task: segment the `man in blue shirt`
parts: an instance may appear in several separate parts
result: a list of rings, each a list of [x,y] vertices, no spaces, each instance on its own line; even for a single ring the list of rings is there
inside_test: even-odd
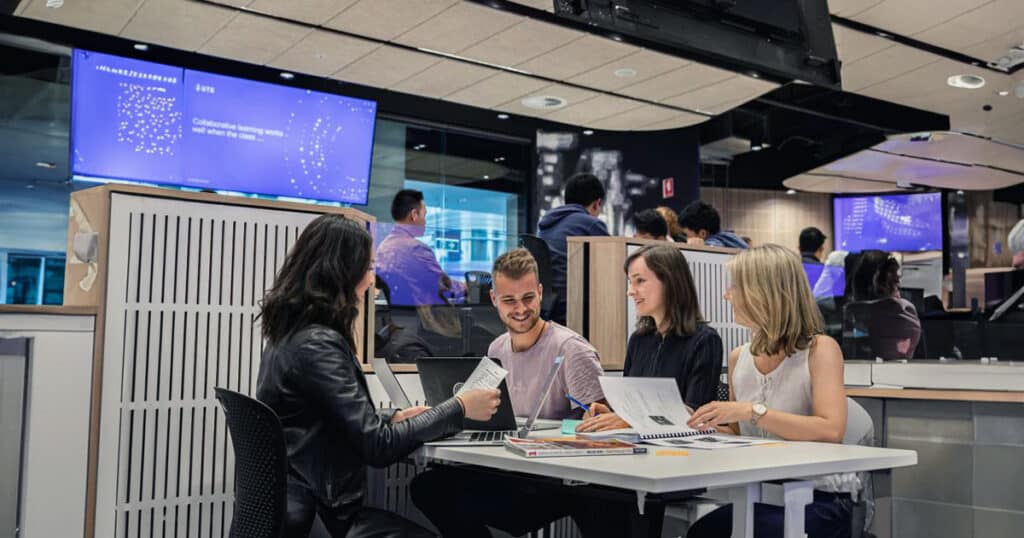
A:
[[[716,209],[709,204],[698,200],[687,205],[679,215],[679,224],[687,238],[687,243],[692,244],[745,249],[749,248],[748,244],[734,232],[721,230],[720,216]]]
[[[558,295],[549,318],[560,324],[566,324],[566,307],[567,237],[576,236],[609,236],[608,230],[604,222],[597,218],[601,213],[602,207],[606,192],[599,179],[592,174],[577,174],[570,178],[566,184],[564,195],[565,204],[550,211],[541,219],[538,228],[538,236],[546,242],[550,250],[552,271],[552,289]]]

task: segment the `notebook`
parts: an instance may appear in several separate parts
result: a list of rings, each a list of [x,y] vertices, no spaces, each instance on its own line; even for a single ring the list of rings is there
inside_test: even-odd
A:
[[[630,428],[588,433],[578,433],[578,437],[595,440],[618,439],[634,442],[649,441],[664,439],[679,439],[717,433],[713,428],[700,430],[692,428],[687,425],[691,415],[682,400],[675,378],[615,377],[603,376],[599,378],[604,395],[618,416],[634,427]]]
[[[509,450],[524,457],[530,458],[539,457],[559,457],[597,455],[622,455],[643,454],[647,452],[647,448],[643,447],[617,439],[599,440],[576,439],[571,437],[564,437],[533,439],[507,437],[504,442],[505,447]]]

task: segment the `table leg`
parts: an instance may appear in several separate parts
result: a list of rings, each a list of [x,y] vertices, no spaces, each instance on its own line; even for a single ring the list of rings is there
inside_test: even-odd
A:
[[[763,484],[762,496],[765,503],[784,507],[784,538],[805,538],[805,520],[806,506],[813,502],[813,482],[807,481],[796,480],[778,483],[772,482]]]
[[[706,496],[714,499],[732,504],[732,538],[753,538],[754,532],[754,503],[760,501],[761,495],[761,484],[749,484],[744,486],[712,490],[707,491]]]

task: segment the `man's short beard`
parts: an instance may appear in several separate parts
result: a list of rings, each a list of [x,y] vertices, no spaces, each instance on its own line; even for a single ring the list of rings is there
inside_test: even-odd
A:
[[[521,331],[512,329],[512,325],[506,324],[507,329],[511,332],[517,334],[524,334],[530,332],[540,321],[540,317],[538,314],[534,314],[525,321],[534,320],[527,329]]]

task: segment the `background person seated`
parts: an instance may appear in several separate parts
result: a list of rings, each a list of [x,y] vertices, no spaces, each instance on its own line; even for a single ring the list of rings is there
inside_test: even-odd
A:
[[[799,248],[803,263],[808,264],[821,264],[824,253],[824,244],[827,237],[821,230],[815,227],[806,227],[800,232],[799,239]]]
[[[634,237],[644,239],[650,239],[663,241],[668,240],[668,227],[663,217],[656,210],[648,209],[636,213],[633,218],[635,229]]]
[[[844,349],[848,358],[864,358],[905,359],[913,357],[921,336],[921,322],[913,303],[899,296],[899,263],[885,251],[869,250],[862,253],[854,271],[852,281],[853,301],[844,306]],[[866,350],[857,345],[865,343],[870,347]]]
[[[686,236],[689,243],[713,246],[747,249],[748,245],[745,241],[733,232],[722,230],[720,215],[714,207],[701,201],[697,200],[686,206],[679,216],[679,224]]]

